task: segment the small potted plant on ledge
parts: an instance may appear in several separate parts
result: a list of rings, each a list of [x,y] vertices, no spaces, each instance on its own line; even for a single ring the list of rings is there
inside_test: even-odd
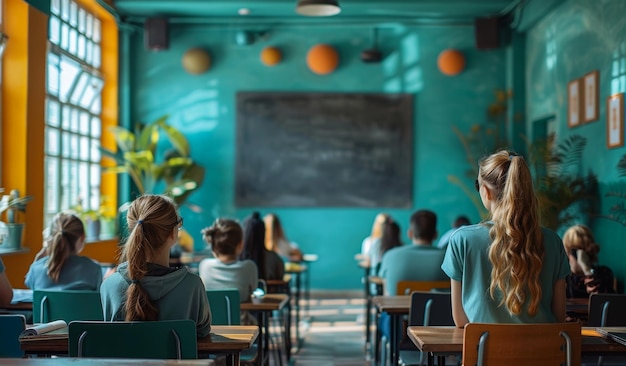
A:
[[[4,235],[0,232],[0,247],[4,249],[12,249],[16,250],[21,248],[22,235],[24,224],[19,222],[19,212],[25,212],[26,204],[34,198],[31,196],[25,196],[21,197],[18,190],[14,189],[7,195],[2,195],[0,202],[0,216],[6,212],[6,231]],[[0,188],[0,193],[4,192],[4,189]]]

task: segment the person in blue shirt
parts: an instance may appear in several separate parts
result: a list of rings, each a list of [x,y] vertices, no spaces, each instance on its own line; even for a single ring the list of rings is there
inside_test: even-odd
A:
[[[531,173],[523,157],[503,149],[483,159],[479,162],[479,174],[475,183],[483,204],[490,214],[490,219],[480,224],[461,227],[451,236],[441,269],[451,278],[451,295],[453,319],[457,327],[462,327],[469,322],[502,323],[548,323],[565,321],[566,311],[566,278],[570,271],[567,257],[560,238],[554,231],[541,227],[539,221],[538,202],[533,189]]]
[[[52,220],[49,226],[44,232],[44,242],[42,250],[37,254],[26,275],[25,285],[32,290],[99,290],[102,280],[102,273],[101,266],[93,260],[87,257],[78,255],[84,247],[85,239],[84,223],[76,216],[70,213],[58,213]]]

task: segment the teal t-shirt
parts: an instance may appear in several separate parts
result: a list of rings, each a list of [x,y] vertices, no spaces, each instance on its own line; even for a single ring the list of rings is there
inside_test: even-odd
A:
[[[441,268],[451,279],[462,282],[462,300],[463,308],[470,322],[499,323],[551,323],[557,321],[552,312],[552,302],[553,288],[556,281],[565,278],[570,272],[568,260],[561,240],[554,231],[542,227],[543,239],[545,251],[540,277],[542,296],[537,314],[532,318],[524,309],[520,315],[510,315],[505,305],[499,306],[501,297],[497,291],[495,295],[496,299],[492,299],[489,290],[491,279],[492,265],[488,257],[488,249],[492,241],[489,234],[490,224],[479,224],[461,227],[451,236]]]

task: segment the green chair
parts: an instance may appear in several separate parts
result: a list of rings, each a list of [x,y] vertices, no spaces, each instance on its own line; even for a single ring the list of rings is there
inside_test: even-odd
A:
[[[33,293],[33,323],[42,323],[57,320],[63,320],[68,323],[74,320],[96,320],[100,321],[104,320],[100,294],[98,291],[73,290],[35,290]]]
[[[238,290],[233,288],[227,289],[211,289],[206,291],[211,311],[211,325],[240,325],[240,295]]]
[[[20,347],[19,337],[21,332],[25,330],[25,319],[24,315],[11,314],[9,315],[0,315],[0,358],[24,358],[24,352]]]
[[[133,322],[76,321],[72,321],[68,326],[69,340],[69,357],[108,358],[133,358],[156,359],[197,359],[197,348],[196,325],[193,320],[178,320]]]

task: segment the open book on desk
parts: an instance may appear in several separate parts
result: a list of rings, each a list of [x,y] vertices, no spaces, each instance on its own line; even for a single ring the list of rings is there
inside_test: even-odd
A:
[[[39,324],[31,326],[26,329],[20,334],[20,338],[23,339],[44,337],[47,338],[56,337],[60,337],[67,338],[67,323],[62,320],[57,320],[51,322]]]
[[[601,328],[596,328],[596,331],[603,336],[616,342],[626,346],[626,327],[603,327]]]

